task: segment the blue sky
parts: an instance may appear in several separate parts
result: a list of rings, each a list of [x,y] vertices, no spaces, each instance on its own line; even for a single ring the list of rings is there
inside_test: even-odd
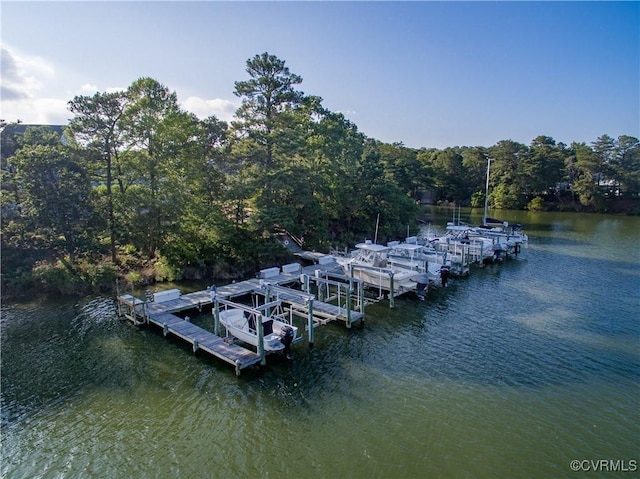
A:
[[[345,114],[365,135],[386,142],[402,142],[409,147],[490,146],[505,138],[528,144],[538,135],[548,135],[561,142],[593,141],[602,134],[640,136],[640,2],[212,2],[10,2],[0,2],[2,54],[2,79],[1,118],[10,121],[20,118],[24,123],[65,123],[70,116],[65,104],[76,95],[127,88],[137,77],[151,76],[177,93],[183,107],[203,117],[213,114],[228,122],[241,101],[233,93],[235,81],[247,79],[246,60],[265,51],[284,60],[292,72],[302,76],[301,91],[322,97],[325,108]]]

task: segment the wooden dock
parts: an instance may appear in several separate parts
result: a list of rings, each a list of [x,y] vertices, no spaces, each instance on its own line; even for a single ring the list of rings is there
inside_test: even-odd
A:
[[[161,328],[165,337],[170,333],[188,342],[192,345],[194,353],[201,350],[222,360],[234,366],[237,376],[245,368],[261,361],[260,355],[251,350],[228,341],[172,313],[196,308],[200,309],[204,305],[213,303],[208,291],[201,291],[182,295],[178,298],[159,303],[143,301],[130,295],[119,295],[117,299],[119,314],[133,321],[135,325],[152,324]]]
[[[241,370],[256,363],[260,362],[261,358],[259,354],[236,344],[227,341],[223,338],[218,336],[179,317],[169,313],[157,313],[148,316],[148,321],[162,328],[165,336],[172,334],[192,344],[194,353],[201,350],[235,366],[236,375],[240,375]]]
[[[152,300],[142,300],[130,294],[117,294],[118,314],[127,318],[137,325],[152,324],[162,329],[164,336],[171,334],[184,340],[192,345],[194,353],[201,350],[234,366],[237,375],[245,368],[258,363],[265,364],[264,355],[195,325],[173,313],[195,309],[201,311],[204,306],[218,307],[218,301],[222,300],[227,302],[235,298],[251,295],[263,295],[266,302],[275,298],[288,305],[290,315],[306,318],[309,337],[309,344],[313,346],[313,329],[334,320],[343,320],[349,328],[354,321],[364,321],[364,312],[362,302],[359,311],[316,300],[309,292],[297,290],[283,286],[294,282],[298,282],[307,275],[317,277],[315,270],[321,268],[316,265],[304,269],[299,265],[287,265],[281,269],[275,268],[261,271],[260,277],[191,293],[183,294],[176,289],[155,293]]]

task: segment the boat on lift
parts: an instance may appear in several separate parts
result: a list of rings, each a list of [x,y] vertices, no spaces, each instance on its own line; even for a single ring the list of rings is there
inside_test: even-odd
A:
[[[448,257],[447,251],[438,251],[430,244],[418,244],[418,237],[407,237],[404,242],[393,241],[388,243],[389,251],[387,255],[389,261],[392,265],[407,269],[418,271],[427,275],[429,284],[432,285],[438,285],[442,284],[442,274],[444,270],[450,271],[451,267],[451,261]]]
[[[274,317],[268,317],[260,312],[250,309],[226,308],[219,311],[219,318],[220,322],[225,328],[228,334],[247,344],[257,347],[259,339],[256,325],[261,323],[263,330],[263,343],[265,352],[272,352],[284,350],[294,341],[297,336],[298,331],[297,327],[282,321]]]
[[[360,278],[369,288],[377,288],[381,291],[389,292],[396,296],[411,291],[416,291],[419,284],[423,285],[425,276],[423,272],[401,266],[389,260],[388,254],[391,249],[387,246],[379,245],[368,240],[363,243],[358,243],[349,257],[336,257],[336,262],[341,266],[345,275]]]

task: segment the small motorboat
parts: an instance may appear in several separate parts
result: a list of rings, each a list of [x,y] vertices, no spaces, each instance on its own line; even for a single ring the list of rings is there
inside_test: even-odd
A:
[[[263,330],[263,342],[265,352],[270,352],[284,350],[288,351],[289,346],[297,336],[297,327],[273,318],[269,318],[258,312],[252,312],[234,308],[227,308],[219,312],[220,323],[224,326],[230,335],[246,343],[258,347],[258,332],[256,328],[256,318],[262,324]]]

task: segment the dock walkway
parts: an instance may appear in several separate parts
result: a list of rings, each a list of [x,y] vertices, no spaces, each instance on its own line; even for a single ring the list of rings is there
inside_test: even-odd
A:
[[[240,370],[257,363],[261,360],[260,355],[250,350],[236,344],[225,341],[225,339],[216,335],[177,316],[169,313],[157,313],[148,315],[148,321],[162,328],[165,336],[170,333],[192,344],[194,353],[199,350],[201,350],[235,366],[237,375],[240,375]]]

